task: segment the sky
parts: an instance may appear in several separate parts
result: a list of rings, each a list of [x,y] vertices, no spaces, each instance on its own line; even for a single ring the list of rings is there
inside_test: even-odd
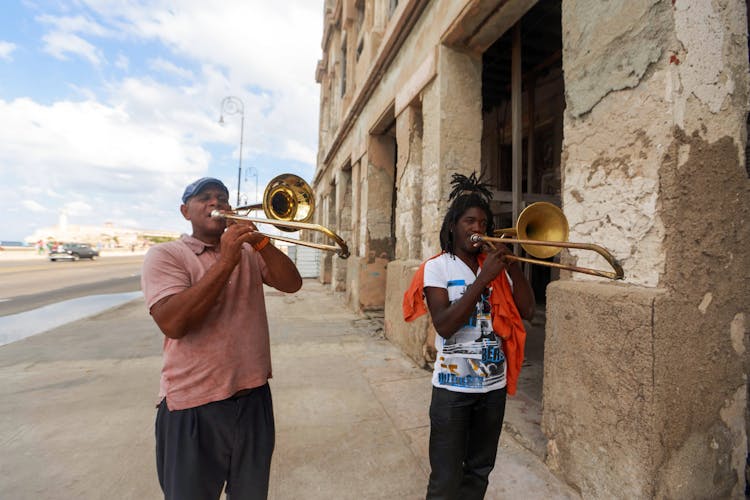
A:
[[[232,205],[237,201],[240,143],[242,138],[241,203],[257,202],[267,182],[280,173],[292,172],[311,182],[315,169],[318,132],[319,85],[315,82],[315,67],[322,54],[323,1],[305,0],[178,0],[5,0],[0,21],[0,190],[0,241],[21,241],[38,229],[56,225],[64,213],[69,224],[100,226],[108,223],[127,228],[188,232],[191,228],[178,212],[184,186],[205,175],[219,178],[228,186]],[[245,112],[221,103],[227,97],[238,98]]]

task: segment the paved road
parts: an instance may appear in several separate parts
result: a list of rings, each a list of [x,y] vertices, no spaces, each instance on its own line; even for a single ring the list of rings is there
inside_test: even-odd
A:
[[[140,287],[140,272],[143,255],[133,256],[106,256],[94,261],[83,260],[75,262],[51,262],[42,257],[35,259],[11,261],[0,261],[0,316],[14,314],[65,300],[92,295],[139,291]]]

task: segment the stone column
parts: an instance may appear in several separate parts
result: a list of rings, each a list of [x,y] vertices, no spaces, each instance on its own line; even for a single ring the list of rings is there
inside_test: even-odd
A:
[[[437,75],[421,92],[421,117],[417,113],[419,108],[407,106],[397,118],[397,135],[399,147],[398,178],[400,182],[396,219],[412,230],[398,229],[397,259],[388,264],[388,276],[385,317],[385,332],[387,337],[421,365],[434,361],[434,331],[428,318],[424,317],[411,324],[404,323],[401,306],[403,296],[420,262],[440,251],[439,232],[448,204],[447,198],[450,191],[450,178],[455,171],[469,175],[473,170],[480,171],[482,119],[481,108],[481,57],[441,46],[437,50]],[[421,120],[421,136],[416,134]],[[421,165],[415,164],[415,158],[421,158]],[[411,223],[412,219],[419,220],[419,224]]]
[[[385,301],[386,264],[393,258],[394,246],[391,230],[392,217],[391,204],[393,197],[395,167],[394,163],[395,151],[395,141],[388,135],[373,135],[367,138],[367,163],[362,167],[366,169],[362,186],[362,208],[366,227],[363,228],[363,236],[360,246],[362,252],[357,262],[359,310],[383,310]]]
[[[563,206],[571,226],[571,241],[592,241],[608,247],[623,263],[627,279],[619,284],[568,273],[549,286],[545,351],[543,432],[549,437],[547,463],[588,498],[744,498],[747,389],[747,317],[750,300],[749,205],[750,186],[744,164],[748,94],[747,22],[745,1],[733,0],[706,2],[632,0],[563,2],[563,62],[566,92],[563,163]],[[598,257],[574,250],[562,259],[589,267],[607,267]]]
[[[396,248],[395,256],[396,260],[420,259],[421,243],[422,146],[422,119],[421,106],[408,106],[397,119],[396,132],[397,144],[399,145],[397,163],[397,188],[399,195],[397,199],[396,214]]]
[[[335,196],[336,204],[335,211],[338,215],[335,227],[330,228],[335,232],[345,241],[350,241],[352,232],[352,200],[351,169],[340,169],[336,171]],[[332,263],[332,289],[335,291],[345,291],[347,282],[347,262],[332,253],[328,252],[331,257]],[[325,238],[326,244],[334,244],[331,239]]]
[[[315,216],[317,223],[326,227],[330,227],[330,212],[329,208],[330,202],[330,197],[328,192],[316,194],[316,203],[317,211]],[[331,283],[332,275],[332,254],[329,252],[323,252],[320,259],[320,273],[318,279],[320,283],[325,284]],[[319,243],[323,243],[323,236],[319,233],[315,233],[313,237],[315,242]]]
[[[359,270],[360,244],[361,234],[366,224],[366,220],[362,215],[361,205],[363,180],[361,173],[362,170],[361,165],[364,160],[361,158],[353,164],[350,177],[352,184],[351,190],[352,204],[352,217],[350,237],[347,241],[351,255],[347,261],[347,271],[346,300],[349,305],[359,310]]]

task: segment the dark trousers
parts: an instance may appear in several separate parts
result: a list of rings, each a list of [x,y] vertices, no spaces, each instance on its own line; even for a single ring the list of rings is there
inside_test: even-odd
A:
[[[506,399],[506,388],[501,389],[482,394],[461,393],[433,387],[430,409],[431,430],[430,435],[429,450],[431,469],[427,494],[427,500],[468,500],[484,498],[488,483],[488,477],[494,466],[504,415]]]
[[[167,408],[165,399],[158,407],[155,428],[157,473],[166,500],[214,500],[219,498],[226,484],[227,499],[267,499],[271,459],[275,442],[275,430],[270,386],[266,385],[247,391],[243,391],[243,395],[189,409],[172,411]]]

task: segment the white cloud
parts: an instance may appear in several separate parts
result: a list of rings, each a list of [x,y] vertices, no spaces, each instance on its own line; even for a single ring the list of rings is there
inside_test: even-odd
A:
[[[40,213],[46,211],[45,207],[39,203],[33,200],[23,200],[22,204],[24,208],[32,212]]]
[[[12,60],[12,52],[18,47],[13,43],[9,42],[0,40],[0,59],[8,60],[8,61]]]
[[[118,55],[114,63],[117,68],[127,71],[129,68],[129,58],[126,56],[122,54],[118,54]]]
[[[38,17],[39,21],[45,24],[49,24],[54,26],[56,31],[67,33],[79,33],[100,36],[112,35],[111,31],[100,24],[92,20],[81,15],[73,16],[61,16],[43,15]]]
[[[0,101],[0,112],[4,117],[7,126],[0,129],[0,142],[6,145],[0,152],[0,160],[7,164],[14,163],[25,168],[22,175],[34,175],[46,169],[64,169],[66,176],[74,179],[77,173],[82,174],[91,182],[91,169],[113,173],[128,172],[133,170],[172,173],[180,171],[199,172],[204,168],[208,158],[200,146],[185,139],[181,130],[165,122],[148,123],[143,116],[130,115],[127,104],[113,107],[90,101],[56,103],[51,106],[43,106],[26,99],[20,99],[9,103]]]
[[[313,78],[322,36],[322,4],[305,0],[270,2],[263,0],[226,0],[208,5],[202,0],[136,0],[82,0],[66,7],[66,17],[47,15],[36,18],[50,30],[43,38],[45,51],[62,61],[79,57],[93,65],[93,78],[58,80],[53,84],[73,89],[72,97],[36,101],[32,98],[4,100],[0,93],[0,144],[0,211],[9,215],[0,224],[4,230],[11,220],[20,220],[18,232],[30,233],[36,227],[53,225],[64,208],[72,223],[99,223],[105,219],[124,226],[183,231],[189,227],[178,212],[179,197],[186,184],[211,170],[235,191],[240,128],[240,115],[225,116],[225,126],[218,125],[221,99],[231,94],[240,97],[245,104],[243,166],[253,165],[254,155],[303,163],[311,170],[316,160],[319,89]],[[214,158],[218,145],[233,150],[233,157]],[[261,167],[259,187],[281,171],[267,172]],[[158,80],[166,75],[179,77],[180,85],[167,84]],[[126,70],[128,78],[116,79],[111,69]],[[251,179],[242,189],[249,192],[255,184]],[[30,213],[21,219],[22,209]],[[75,14],[84,9],[86,16]]]
[[[187,80],[191,80],[195,77],[192,72],[180,67],[173,63],[162,58],[157,58],[149,60],[149,67],[153,70],[175,76]]]
[[[278,2],[238,0],[220,2],[207,10],[202,0],[181,2],[178,9],[159,7],[147,13],[136,9],[129,14],[133,29],[149,38],[157,38],[181,53],[200,60],[209,61],[228,68],[241,82],[256,83],[262,78],[263,83],[272,89],[285,89],[303,82],[309,82],[310,86],[314,86],[314,69],[320,54],[320,34],[322,30],[322,23],[318,26],[309,22],[310,18],[319,19],[322,12],[322,5],[308,0]],[[314,40],[313,44],[299,42]]]
[[[66,215],[73,216],[78,216],[91,214],[94,208],[89,204],[85,202],[81,201],[74,201],[65,204],[63,210]]]
[[[100,51],[90,43],[75,34],[56,31],[43,36],[44,46],[44,51],[50,54],[57,59],[67,60],[67,54],[71,54],[76,55],[88,61],[97,67],[101,62],[102,58]]]
[[[252,113],[259,117],[254,131],[269,136],[289,137],[312,148],[317,147],[319,89],[314,79],[316,64],[321,55],[322,19],[323,5],[307,0],[289,0],[282,2],[270,2],[266,0],[228,0],[213,3],[209,9],[203,0],[184,0],[178,3],[159,0],[125,3],[118,0],[85,0],[86,4],[100,16],[131,37],[162,42],[179,56],[228,73],[228,86],[211,90],[217,92],[214,102],[218,103],[225,95],[238,95],[245,101],[246,117]],[[241,90],[249,88],[268,94],[272,102],[264,102],[263,107],[256,110],[246,101],[252,98]],[[269,140],[262,151],[270,151],[282,145]]]
[[[2,226],[9,226],[21,207],[46,207],[53,220],[32,217],[23,222],[25,227],[40,227],[52,225],[63,207],[75,223],[74,217],[88,216],[85,220],[101,220],[118,210],[123,219],[141,219],[141,225],[159,229],[164,223],[154,219],[160,214],[172,222],[163,229],[171,229],[180,222],[178,211],[169,209],[177,206],[181,191],[188,182],[206,173],[211,155],[187,128],[180,128],[180,120],[136,113],[137,105],[122,103],[116,106],[90,101],[64,101],[45,106],[25,98],[8,102],[0,101],[0,113],[4,118],[5,126],[0,128],[0,176],[6,181],[0,188],[0,207],[8,216]],[[220,127],[204,115],[203,129],[221,131]],[[34,210],[35,214],[44,215],[41,210]],[[159,87],[150,91],[158,94]]]
[[[285,143],[285,147],[283,153],[283,157],[299,161],[304,163],[313,164],[315,163],[317,154],[315,150],[308,147],[294,140],[287,140]]]

